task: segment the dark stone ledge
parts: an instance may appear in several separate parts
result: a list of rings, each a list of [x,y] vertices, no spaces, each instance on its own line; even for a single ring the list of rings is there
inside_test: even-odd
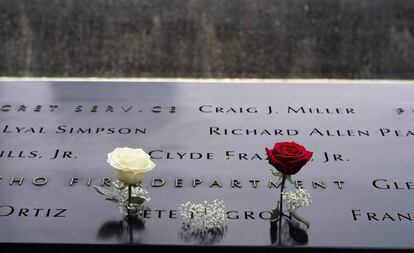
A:
[[[379,249],[355,248],[317,248],[295,247],[248,247],[226,246],[202,246],[198,245],[188,246],[160,245],[144,245],[134,244],[112,245],[98,245],[76,244],[0,244],[0,251],[6,253],[29,252],[33,252],[33,251],[46,253],[53,252],[67,253],[78,252],[123,252],[127,253],[138,252],[149,252],[188,253],[192,252],[205,253],[219,253],[223,252],[227,253],[231,252],[244,253],[271,253],[275,252],[284,253],[329,253],[333,252],[338,253],[349,253],[354,252],[369,253],[373,252],[377,253],[400,252],[413,252],[406,249]]]
[[[0,76],[41,76],[74,77],[90,76],[105,77],[208,77],[273,78],[333,78],[414,79],[414,1],[404,0],[251,0],[111,0],[0,0]]]

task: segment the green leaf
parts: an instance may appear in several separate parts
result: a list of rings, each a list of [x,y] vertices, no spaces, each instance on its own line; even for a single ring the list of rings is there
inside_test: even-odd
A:
[[[309,229],[310,225],[309,221],[308,221],[295,212],[293,211],[289,213],[294,217],[294,218],[302,223]]]
[[[277,171],[276,172],[272,170],[270,170],[273,176],[274,175],[276,177],[278,177],[276,184],[280,184],[282,182],[283,174]]]
[[[145,199],[140,197],[131,197],[130,200],[130,202],[136,204],[140,204],[144,203]]]
[[[286,175],[286,180],[292,184],[295,184],[293,180],[292,181],[292,176],[290,175]]]
[[[99,193],[109,198],[113,199],[117,199],[117,194],[115,194],[115,193],[111,191],[95,185],[93,185],[94,189]]]
[[[280,211],[279,206],[279,202],[278,202],[277,206],[274,210],[273,208],[270,219],[271,222],[277,220],[279,217],[281,212]]]
[[[127,187],[128,185],[120,181],[117,181],[114,185],[114,187],[120,190],[121,190]]]
[[[271,170],[271,172],[274,176],[278,177],[282,176],[280,175],[281,173],[280,172]]]

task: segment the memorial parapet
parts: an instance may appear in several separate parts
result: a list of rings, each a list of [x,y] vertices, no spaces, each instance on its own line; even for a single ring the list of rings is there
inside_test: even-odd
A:
[[[257,247],[270,250],[279,245],[288,250],[300,245],[309,250],[323,248],[334,249],[413,249],[414,217],[414,175],[412,158],[414,154],[414,86],[396,82],[367,83],[358,81],[333,83],[254,83],[128,82],[83,82],[5,81],[0,83],[0,225],[0,241],[3,246],[41,244],[68,245],[127,245],[136,247],[197,246],[222,248],[231,247]],[[95,191],[94,186],[110,190],[116,178],[106,156],[117,147],[141,148],[148,154],[157,167],[147,173],[141,185],[151,197],[133,220],[125,218],[115,203],[106,200]],[[264,150],[279,142],[296,142],[312,152],[312,157],[283,189],[293,193],[299,189],[306,189],[312,202],[300,208],[301,220],[289,215],[282,224],[275,223],[274,210],[278,205],[281,183]],[[194,226],[183,219],[180,207],[186,203],[210,203],[221,200],[226,217],[214,231]]]

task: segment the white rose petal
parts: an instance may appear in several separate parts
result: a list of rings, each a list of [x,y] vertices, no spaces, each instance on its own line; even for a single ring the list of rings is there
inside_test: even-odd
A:
[[[133,149],[126,147],[123,148],[116,148],[112,152],[108,154],[107,161],[114,169],[116,177],[121,181],[125,183],[133,185],[138,183],[142,181],[147,172],[151,171],[156,165],[150,160],[150,156],[141,149]]]

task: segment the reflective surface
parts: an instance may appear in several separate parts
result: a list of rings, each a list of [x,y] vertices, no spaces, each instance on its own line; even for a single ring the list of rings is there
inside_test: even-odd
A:
[[[413,86],[378,84],[265,84],[119,83],[58,83],[2,82],[0,88],[0,217],[0,238],[1,242],[74,243],[122,244],[127,243],[189,245],[275,245],[277,225],[269,222],[269,211],[277,205],[279,188],[268,188],[269,180],[278,181],[270,172],[271,167],[265,159],[264,149],[280,141],[296,141],[315,153],[312,160],[295,176],[312,195],[310,207],[300,209],[300,214],[310,222],[309,230],[287,221],[282,224],[284,245],[314,247],[335,247],[412,248],[414,205],[412,201],[414,175],[412,170],[414,119]],[[126,222],[113,202],[106,201],[87,183],[100,184],[103,178],[113,178],[113,171],[106,161],[106,154],[118,147],[140,147],[152,154],[157,167],[147,175],[143,184],[152,195],[147,205],[150,210],[140,219]],[[179,205],[188,201],[197,202],[221,198],[225,203],[229,218],[223,225],[227,226],[223,233],[199,237],[187,233],[177,211]],[[163,179],[166,185],[159,187],[151,187],[152,179]],[[232,180],[239,180],[242,188],[232,187]],[[217,179],[223,187],[210,186]],[[195,187],[191,186],[196,179],[203,181]],[[251,180],[259,180],[255,189]],[[24,176],[21,186],[17,181]]]

